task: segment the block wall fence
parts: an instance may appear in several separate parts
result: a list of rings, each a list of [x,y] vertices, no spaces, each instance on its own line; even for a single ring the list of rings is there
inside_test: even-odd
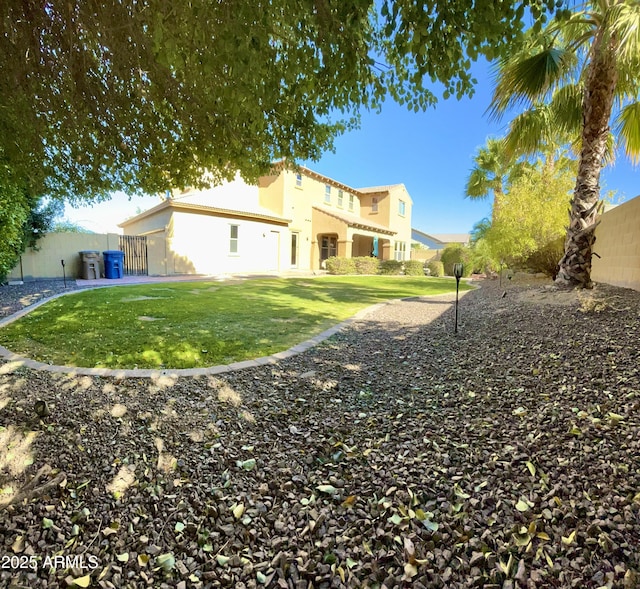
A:
[[[608,211],[601,216],[601,221],[596,230],[596,240],[593,251],[599,256],[593,256],[592,267],[592,281],[633,289],[640,291],[640,195]]]

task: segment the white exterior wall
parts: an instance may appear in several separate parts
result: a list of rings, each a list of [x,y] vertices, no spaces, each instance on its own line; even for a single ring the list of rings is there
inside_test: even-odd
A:
[[[248,185],[238,174],[233,181],[229,182],[207,189],[195,191],[190,191],[184,194],[175,194],[172,199],[176,202],[186,202],[199,205],[223,208],[239,211],[255,211],[259,210],[259,189],[257,185]]]
[[[173,263],[170,273],[189,273],[208,274],[270,272],[282,271],[283,267],[284,250],[288,251],[289,233],[288,228],[262,222],[182,212],[174,212],[168,240],[168,247]],[[230,228],[233,224],[238,226],[238,253],[230,253]]]

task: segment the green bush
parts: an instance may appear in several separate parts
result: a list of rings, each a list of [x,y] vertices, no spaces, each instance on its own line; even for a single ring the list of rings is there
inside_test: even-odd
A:
[[[405,275],[410,275],[415,276],[424,275],[424,263],[419,260],[409,260],[404,262],[405,271]]]
[[[326,268],[329,274],[338,275],[356,274],[356,267],[353,258],[331,257],[326,260]]]
[[[453,267],[455,263],[463,263],[463,277],[470,277],[474,269],[470,249],[459,244],[454,244],[446,247],[442,252],[440,259],[444,267],[445,274],[449,276],[453,276]]]
[[[379,273],[385,275],[402,275],[402,267],[403,263],[399,261],[395,260],[385,260],[380,262],[379,269]]]
[[[558,269],[558,265],[564,253],[564,236],[548,243],[529,256],[524,263],[525,267],[535,272],[543,273],[555,279]]]
[[[379,260],[374,257],[366,256],[368,257],[357,257],[353,258],[355,269],[355,273],[361,275],[374,275],[378,274],[379,268]]]
[[[436,277],[440,277],[444,276],[444,267],[441,261],[432,260],[428,263],[427,267],[430,272],[430,276]]]

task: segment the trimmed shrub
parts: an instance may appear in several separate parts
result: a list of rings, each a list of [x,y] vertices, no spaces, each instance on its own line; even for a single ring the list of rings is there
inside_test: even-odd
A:
[[[419,260],[409,260],[404,262],[404,269],[405,275],[409,275],[416,276],[424,275],[424,263]]]
[[[441,261],[432,260],[428,263],[427,267],[430,272],[430,276],[436,277],[440,277],[444,276],[444,267]]]
[[[399,261],[395,260],[385,260],[380,262],[379,269],[379,273],[385,275],[402,275],[402,267],[403,263]]]
[[[564,254],[564,236],[548,243],[529,256],[524,262],[524,266],[533,271],[543,273],[555,280],[558,270],[558,265]]]
[[[379,270],[379,260],[374,257],[366,256],[368,257],[357,257],[353,258],[355,269],[356,274],[363,275],[374,275],[378,274]]]
[[[326,260],[326,268],[329,274],[340,275],[355,274],[356,268],[353,258],[331,257]]]
[[[442,252],[440,259],[444,267],[445,274],[449,276],[453,276],[453,267],[455,263],[463,263],[463,277],[470,277],[474,269],[471,257],[471,253],[469,249],[459,244],[454,244],[446,247]]]

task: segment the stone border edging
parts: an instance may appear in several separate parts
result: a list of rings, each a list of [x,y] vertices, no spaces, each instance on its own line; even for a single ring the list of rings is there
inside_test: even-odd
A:
[[[0,357],[7,359],[10,363],[0,366],[0,375],[10,373],[19,368],[24,367],[35,370],[68,374],[76,376],[95,376],[110,377],[118,379],[131,378],[147,378],[156,379],[162,377],[189,377],[213,375],[262,366],[268,364],[274,364],[279,361],[302,353],[319,344],[365,316],[383,306],[399,301],[420,298],[428,298],[441,295],[422,295],[390,300],[375,304],[359,311],[353,316],[302,343],[298,344],[287,350],[269,356],[222,365],[201,368],[179,369],[120,369],[77,367],[64,366],[47,364],[18,355],[0,345]],[[36,309],[40,306],[58,298],[91,289],[84,288],[53,295],[0,320],[0,328],[5,326],[17,320]],[[93,288],[109,288],[107,285]],[[462,296],[468,291],[463,291]]]

